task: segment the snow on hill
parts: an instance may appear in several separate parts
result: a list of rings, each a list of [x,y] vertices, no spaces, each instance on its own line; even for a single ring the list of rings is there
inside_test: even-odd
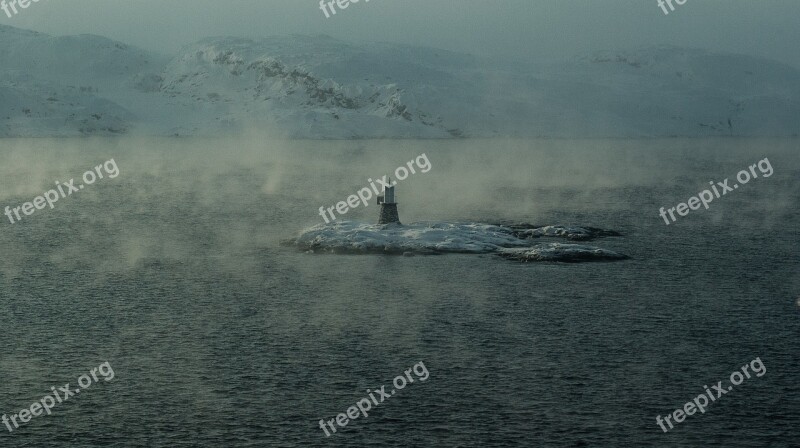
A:
[[[57,37],[0,25],[0,136],[73,136],[103,134],[110,135],[127,133],[136,121],[135,115],[109,97],[109,93],[127,88],[137,73],[146,69],[152,59],[156,67],[163,65],[163,61],[144,52],[102,37],[89,35]]]
[[[125,109],[110,101],[97,96],[93,87],[75,87],[63,86],[43,81],[32,80],[25,74],[4,70],[0,79],[0,136],[36,137],[41,136],[65,136],[107,134],[123,134],[127,132],[129,124],[134,117]]]
[[[188,106],[192,103],[215,114],[229,123],[254,123],[262,120],[275,122],[292,136],[331,137],[341,138],[366,136],[376,136],[439,137],[447,135],[440,123],[432,120],[422,111],[404,103],[404,90],[395,83],[341,83],[332,78],[316,74],[311,64],[297,59],[298,53],[313,61],[315,48],[286,50],[291,47],[292,40],[256,42],[241,39],[223,38],[206,40],[186,48],[167,65],[163,73],[160,92]]]
[[[442,50],[393,44],[352,44],[324,36],[286,36],[254,40],[225,37],[204,39],[167,58],[98,36],[88,35],[56,37],[0,25],[0,136],[117,134],[131,132],[155,135],[207,135],[258,127],[296,138],[372,138],[421,137],[428,138],[509,136],[598,137],[796,135],[800,116],[800,72],[792,67],[753,57],[680,48],[665,47],[629,52],[605,52],[526,70],[509,65],[501,66],[475,57]]]
[[[629,123],[636,123],[638,132],[644,135],[672,136],[715,135],[748,136],[775,135],[797,135],[800,119],[800,70],[768,60],[741,55],[721,54],[701,50],[672,47],[659,47],[632,52],[607,52],[575,59],[567,63],[549,68],[546,72],[551,79],[558,77],[568,86],[578,84],[591,85],[592,94],[586,93],[585,98],[597,100],[595,108],[616,119],[615,125],[621,132],[629,128]]]

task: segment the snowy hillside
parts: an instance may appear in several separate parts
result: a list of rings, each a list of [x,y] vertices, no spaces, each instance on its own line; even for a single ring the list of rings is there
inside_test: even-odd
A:
[[[128,133],[137,120],[136,116],[110,98],[115,91],[132,89],[134,81],[139,73],[148,69],[151,64],[159,71],[165,60],[102,37],[89,35],[57,37],[0,25],[0,136],[48,136],[111,135]]]
[[[0,80],[0,136],[18,136],[22,137],[121,134],[128,132],[128,127],[134,118],[127,110],[110,101],[96,95],[93,87],[74,87],[33,80],[25,74],[3,70]]]
[[[165,57],[101,37],[90,35],[56,37],[0,25],[0,136],[103,135],[133,133],[160,135],[207,135],[258,127],[287,137],[316,138],[424,137],[429,138],[510,136],[595,137],[681,136],[733,135],[737,136],[796,135],[800,118],[800,71],[781,64],[752,57],[678,48],[658,48],[633,52],[601,53],[527,70],[493,64],[475,57],[441,50],[392,44],[352,44],[324,36],[287,36],[254,40],[224,37],[205,39]]]

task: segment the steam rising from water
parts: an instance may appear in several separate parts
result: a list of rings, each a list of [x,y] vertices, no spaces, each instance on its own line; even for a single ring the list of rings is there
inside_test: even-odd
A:
[[[770,178],[756,180],[691,217],[693,221],[731,226],[746,225],[779,231],[786,217],[796,209],[797,188],[793,175],[798,170],[797,140],[743,139],[600,140],[474,140],[288,141],[255,133],[236,139],[123,138],[119,139],[12,139],[2,140],[0,174],[0,208],[19,206],[53,187],[55,180],[64,182],[113,157],[121,173],[116,179],[106,179],[15,224],[3,222],[0,240],[5,256],[0,263],[0,271],[12,276],[19,275],[21,261],[27,260],[31,237],[50,242],[49,258],[58,265],[79,262],[100,273],[125,271],[151,259],[185,261],[213,255],[222,268],[238,271],[253,268],[240,254],[280,250],[280,242],[305,228],[322,223],[317,208],[332,206],[367,185],[367,179],[382,176],[425,152],[432,166],[429,172],[413,174],[398,184],[396,193],[402,222],[529,222],[540,226],[552,222],[614,228],[628,234],[625,222],[651,222],[659,232],[664,225],[657,214],[658,207],[672,205],[704,189],[710,180],[720,180],[767,156],[776,171]],[[369,223],[377,220],[378,208],[374,203],[350,211],[339,220]],[[106,234],[98,236],[90,224],[99,224]],[[611,250],[626,251],[609,239]]]
[[[108,444],[107,427],[133,421],[130,434],[152,437],[152,428],[180,429],[187,440],[200,433],[210,444],[225,445],[232,433],[219,426],[219,414],[244,423],[240,439],[295,440],[304,447],[325,440],[306,425],[285,425],[289,420],[341,410],[342,397],[353,393],[353,381],[375,381],[395,373],[409,355],[440,364],[431,377],[442,382],[406,404],[429,413],[399,412],[412,420],[371,421],[365,444],[390,444],[417,420],[435,419],[440,408],[475,409],[452,444],[468,445],[492,426],[473,427],[486,409],[462,405],[462,397],[485,403],[507,392],[507,384],[523,384],[520,403],[559,402],[562,415],[583,405],[598,409],[618,398],[619,388],[607,388],[590,403],[583,394],[565,403],[563,391],[600,375],[603,385],[619,381],[624,390],[643,390],[670,371],[673,388],[651,398],[667,403],[682,395],[680,385],[730,364],[732,340],[746,357],[766,347],[775,365],[791,365],[797,325],[794,303],[800,281],[796,270],[798,174],[797,141],[682,140],[656,141],[432,141],[288,142],[255,137],[247,139],[0,140],[0,207],[22,203],[112,157],[121,172],[15,224],[0,222],[0,323],[9,351],[0,359],[9,411],[20,409],[56,381],[68,381],[76,370],[108,359],[125,378],[106,398],[98,388],[69,418],[52,418],[29,434],[37,447],[64,435]],[[322,222],[317,209],[347,199],[371,177],[384,175],[424,151],[433,166],[429,173],[410,176],[397,189],[401,222],[501,223],[512,231],[496,237],[526,244],[498,250],[515,259],[538,259],[561,250],[566,240],[531,236],[564,233],[558,228],[537,230],[508,223],[561,223],[619,230],[625,236],[597,239],[597,246],[634,257],[632,262],[565,265],[513,263],[494,255],[449,255],[434,257],[312,256],[278,243]],[[659,206],[675,203],[767,156],[775,175],[751,183],[667,227],[656,213]],[[699,318],[714,332],[707,344],[663,344],[674,335],[692,333]],[[373,202],[338,219],[374,224],[379,209]],[[766,384],[765,394],[778,396],[793,385],[787,378]],[[575,424],[572,420],[547,432],[547,440],[560,440]],[[630,405],[609,410],[616,422],[630,420]],[[501,225],[469,224],[480,237]],[[495,408],[528,416],[528,408],[508,407],[506,399]],[[631,429],[632,445],[648,445],[649,439]],[[676,359],[690,370],[676,373],[664,363]],[[508,429],[524,438],[531,423],[527,417],[522,426]],[[617,368],[597,368],[598,353]],[[774,420],[755,422],[758,431],[769,431]],[[583,413],[582,426],[591,427],[594,413]],[[558,422],[542,412],[541,427]],[[637,365],[638,375],[624,374],[630,365]],[[769,416],[768,404],[753,411]],[[220,427],[215,436],[202,429]]]

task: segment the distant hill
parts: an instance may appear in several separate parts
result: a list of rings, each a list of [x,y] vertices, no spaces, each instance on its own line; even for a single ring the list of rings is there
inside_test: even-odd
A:
[[[499,65],[468,55],[428,48],[389,44],[354,44],[323,36],[286,36],[254,40],[225,37],[204,39],[167,57],[93,35],[57,37],[0,25],[0,136],[51,136],[141,134],[154,135],[209,135],[254,128],[269,129],[284,137],[309,138],[489,137],[494,136],[539,137],[796,136],[800,122],[800,72],[792,67],[753,57],[682,48],[662,47],[630,52],[604,52],[528,69]]]

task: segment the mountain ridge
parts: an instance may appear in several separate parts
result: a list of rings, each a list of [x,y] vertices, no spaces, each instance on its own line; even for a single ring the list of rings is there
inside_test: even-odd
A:
[[[636,50],[596,52],[522,70],[512,64],[501,66],[472,55],[424,47],[387,43],[354,44],[322,35],[296,35],[259,38],[209,37],[183,47],[174,55],[165,56],[96,35],[55,37],[0,24],[0,136],[63,136],[136,134],[155,135],[211,135],[238,132],[255,126],[291,138],[335,138],[571,137],[770,136],[796,136],[800,107],[800,72],[794,67],[757,57],[670,46]]]

